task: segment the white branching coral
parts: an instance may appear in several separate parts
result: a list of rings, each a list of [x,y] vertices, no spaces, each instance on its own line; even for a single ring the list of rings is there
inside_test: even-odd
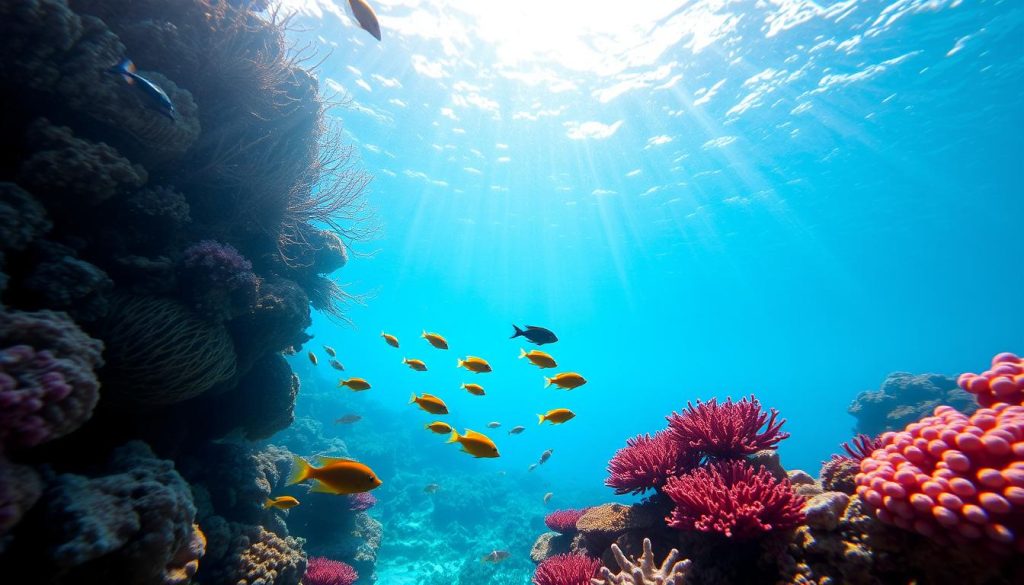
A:
[[[650,539],[645,538],[643,542],[643,553],[636,563],[628,559],[616,544],[611,545],[611,549],[621,570],[618,574],[614,574],[606,567],[602,567],[600,577],[591,579],[591,585],[685,585],[685,578],[691,568],[691,561],[687,559],[677,561],[679,554],[678,549],[672,549],[666,557],[661,566],[656,566]]]

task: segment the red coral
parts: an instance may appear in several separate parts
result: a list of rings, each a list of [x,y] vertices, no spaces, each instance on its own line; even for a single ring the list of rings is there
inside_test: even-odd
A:
[[[577,554],[563,554],[550,557],[538,565],[533,577],[533,584],[538,585],[589,585],[591,578],[596,577],[601,565],[600,560]]]
[[[358,578],[358,572],[348,564],[323,557],[309,557],[303,583],[305,585],[353,585]]]
[[[774,449],[778,443],[790,435],[780,430],[786,419],[776,420],[779,412],[772,408],[769,413],[764,412],[756,398],[752,396],[733,404],[730,398],[720,405],[714,398],[704,403],[698,401],[696,407],[688,402],[687,409],[680,414],[673,413],[668,419],[672,435],[682,448],[698,452],[709,457],[723,459],[738,459],[764,449]]]
[[[588,509],[579,509],[559,510],[552,512],[545,517],[545,524],[549,529],[562,534],[569,534],[577,531],[576,525],[578,521]]]
[[[658,432],[652,437],[646,434],[627,439],[627,446],[616,452],[608,466],[609,477],[605,480],[605,485],[614,488],[617,494],[639,494],[649,489],[661,489],[668,479],[690,470],[699,463],[700,453],[684,448],[667,430]]]
[[[1016,405],[1024,405],[1024,360],[1013,353],[1005,352],[993,357],[991,369],[980,374],[964,373],[958,379],[958,383],[962,389],[976,396],[978,403],[983,407],[990,407],[997,403],[1006,403]]]
[[[663,490],[677,506],[666,519],[669,526],[683,530],[713,531],[738,540],[751,538],[772,530],[786,529],[798,525],[803,519],[802,507],[804,498],[795,494],[789,480],[778,480],[762,466],[756,470],[743,461],[724,461],[669,480]]]
[[[856,478],[857,494],[875,509],[878,519],[907,530],[911,530],[945,543],[980,542],[995,550],[1024,552],[1024,407],[1002,403],[990,408],[982,408],[969,417],[948,406],[938,406],[932,416],[907,426],[904,431],[882,435],[884,446],[862,462]]]
[[[849,456],[833,455],[833,459],[838,458],[853,460],[859,462],[870,456],[872,452],[884,446],[881,438],[873,438],[864,434],[859,434],[848,443],[845,442],[840,445]]]

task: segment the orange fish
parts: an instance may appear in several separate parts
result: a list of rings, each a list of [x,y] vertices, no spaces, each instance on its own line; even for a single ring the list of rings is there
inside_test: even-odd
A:
[[[463,451],[474,456],[476,458],[495,458],[500,456],[497,448],[491,439],[482,434],[467,428],[465,434],[460,436],[455,430],[447,442],[452,443],[457,442],[461,444]]]
[[[450,434],[453,430],[451,426],[446,423],[439,421],[437,421],[424,426],[428,429],[435,433],[440,434]]]
[[[448,344],[445,338],[440,335],[436,333],[429,333],[424,331],[420,336],[427,340],[433,347],[438,349],[447,350],[448,348]]]
[[[532,350],[528,352],[525,349],[521,348],[519,358],[527,358],[532,364],[537,366],[542,369],[547,368],[552,368],[557,367],[557,364],[551,355],[539,350]]]
[[[316,480],[311,492],[339,494],[352,494],[370,491],[380,486],[382,482],[370,468],[364,464],[348,458],[319,457],[323,467],[314,467],[300,457],[296,456],[293,459],[293,468],[286,484],[291,485],[309,479]]]
[[[409,403],[411,404],[415,403],[423,410],[432,414],[448,414],[448,410],[446,404],[439,398],[426,393],[419,397],[413,394]]]
[[[563,372],[565,373],[560,373],[550,378],[545,377],[545,389],[553,384],[560,388],[571,390],[587,383],[587,382],[580,374],[573,372]]]
[[[462,367],[474,373],[484,373],[491,372],[492,368],[487,361],[481,358],[473,356],[467,356],[465,360],[461,359],[458,360],[457,367]]]
[[[381,335],[385,340],[387,344],[398,349],[399,345],[399,340],[393,335],[383,332],[382,331]]]
[[[462,383],[461,388],[476,396],[481,396],[485,395],[484,388],[478,384],[470,383]]]
[[[403,358],[403,364],[405,364],[412,369],[416,371],[426,371],[427,367],[425,363],[421,360],[417,359],[411,359]]]
[[[299,505],[299,501],[295,498],[291,496],[279,496],[273,499],[267,498],[264,503],[264,508],[288,509]]]
[[[562,408],[551,410],[544,414],[537,414],[539,420],[538,424],[543,424],[543,422],[548,421],[554,424],[561,424],[575,417],[575,413],[568,409]]]
[[[370,389],[370,384],[365,379],[355,377],[345,380],[340,380],[337,387],[347,387],[354,391],[364,391]]]

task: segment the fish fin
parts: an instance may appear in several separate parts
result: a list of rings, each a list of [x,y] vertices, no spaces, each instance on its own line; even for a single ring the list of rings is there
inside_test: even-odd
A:
[[[296,484],[309,478],[313,468],[307,461],[296,455],[297,456],[293,456],[293,466],[286,485]]]
[[[465,431],[463,436],[470,438],[487,438],[486,436],[480,433],[467,428]]]
[[[460,436],[457,431],[458,430],[453,430],[449,438],[446,442],[447,443],[453,443],[458,441],[460,437]]]
[[[552,382],[553,379],[551,378],[545,377],[545,384],[544,388],[547,388],[551,386]]]
[[[316,456],[322,465],[334,463],[349,462],[355,462],[356,460],[351,458],[345,457]]]
[[[460,357],[457,361],[457,368],[462,367],[464,366],[464,362]]]
[[[415,393],[413,393],[409,402],[409,404],[412,404],[416,402],[416,397]]]
[[[525,349],[524,348],[520,348],[520,355],[518,356],[520,359],[526,357],[527,357],[527,353]]]
[[[315,481],[313,486],[310,490],[311,493],[321,493],[338,494],[342,493],[332,488],[326,484],[320,481]]]
[[[545,415],[541,414],[539,414],[537,415],[539,420],[538,425],[543,424],[543,423],[545,419]]]
[[[514,335],[510,337],[510,339],[523,335],[524,333],[517,325],[513,324],[514,330]]]
[[[435,396],[427,393],[423,393],[423,398],[429,398],[436,399],[439,398]]]
[[[273,506],[275,502],[271,499],[270,498],[266,498],[263,506],[266,510],[267,509]]]

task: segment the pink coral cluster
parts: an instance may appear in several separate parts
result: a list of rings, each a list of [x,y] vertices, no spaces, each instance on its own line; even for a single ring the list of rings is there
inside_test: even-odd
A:
[[[349,509],[356,512],[362,512],[368,510],[376,505],[377,499],[374,495],[368,492],[360,492],[362,493],[353,494],[348,496],[349,502]]]
[[[981,407],[990,407],[997,403],[1005,403],[1015,405],[1024,405],[1024,359],[1012,353],[1006,352],[996,355],[992,360],[992,368],[980,374],[966,373],[959,376],[958,383],[962,389],[974,395]]]
[[[907,426],[904,431],[885,433],[882,437],[884,447],[875,451],[861,463],[861,472],[855,478],[858,495],[875,509],[878,519],[907,530],[912,530],[943,542],[983,542],[995,550],[1024,552],[1024,406],[997,404],[990,408],[982,408],[969,417],[948,406],[938,406],[932,416]]]
[[[699,463],[700,455],[693,450],[681,449],[679,444],[666,429],[651,436],[646,434],[627,439],[627,446],[617,451],[609,463],[608,468],[609,475],[605,482],[608,487],[614,488],[617,494],[639,494],[649,489],[661,489],[670,478],[690,470]]]
[[[765,413],[756,398],[752,396],[735,403],[730,399],[720,404],[714,399],[704,403],[698,401],[696,405],[687,404],[687,409],[680,414],[674,413],[668,418],[671,433],[680,446],[700,453],[705,456],[720,459],[738,459],[765,449],[774,449],[781,440],[790,435],[780,430],[786,419],[777,420],[778,412],[774,408]]]
[[[533,584],[538,585],[590,585],[592,578],[596,577],[601,565],[600,560],[577,554],[563,554],[550,557],[539,564],[533,576]]]
[[[755,537],[769,531],[790,528],[799,524],[804,518],[802,509],[804,498],[795,493],[789,480],[779,480],[763,467],[755,469],[744,461],[722,461],[669,480],[664,490],[677,506],[666,519],[669,526],[678,529],[720,533],[727,537],[739,540]]]
[[[587,508],[582,509],[577,509],[559,510],[549,513],[545,518],[545,524],[551,530],[563,534],[571,534],[577,531],[577,523],[587,510]]]
[[[356,570],[346,563],[329,559],[324,557],[309,557],[305,574],[302,581],[303,585],[353,585],[358,579],[358,574]]]

